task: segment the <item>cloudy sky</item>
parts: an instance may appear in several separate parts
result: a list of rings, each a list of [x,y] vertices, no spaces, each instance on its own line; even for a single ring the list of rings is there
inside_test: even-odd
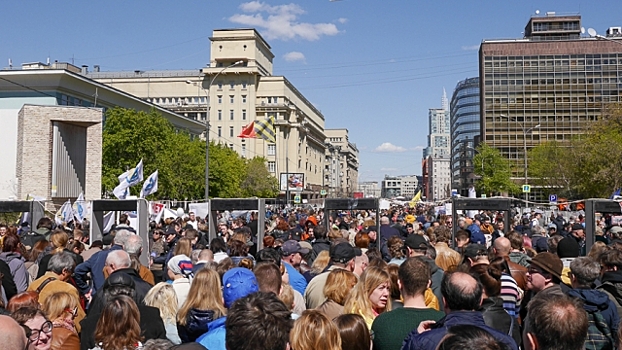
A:
[[[100,65],[103,71],[169,69],[199,69],[209,63],[209,39],[214,29],[255,27],[269,43],[274,53],[274,74],[286,76],[325,116],[327,128],[347,128],[360,151],[360,181],[380,180],[384,175],[421,174],[421,150],[426,146],[428,129],[427,113],[429,108],[440,108],[443,87],[450,98],[457,81],[478,75],[478,48],[482,39],[505,38],[520,38],[528,20],[536,11],[581,14],[583,27],[592,27],[602,34],[610,26],[622,26],[622,1],[593,2],[572,0],[542,1],[465,1],[343,0],[339,1],[319,0],[275,1],[149,0],[63,1],[8,0],[3,2],[0,14],[0,67],[6,67],[10,58],[14,65],[47,59],[73,62],[77,65]]]

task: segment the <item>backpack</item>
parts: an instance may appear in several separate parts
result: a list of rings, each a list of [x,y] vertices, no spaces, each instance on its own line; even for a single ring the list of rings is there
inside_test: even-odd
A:
[[[600,312],[596,310],[597,311],[587,311],[588,321],[588,336],[585,342],[585,350],[603,350],[608,349],[613,350],[615,342],[612,336],[611,331],[604,318]]]

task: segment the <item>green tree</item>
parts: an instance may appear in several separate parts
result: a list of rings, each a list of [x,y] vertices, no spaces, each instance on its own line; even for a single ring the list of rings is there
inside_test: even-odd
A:
[[[529,166],[528,171],[532,184],[544,189],[546,195],[555,193],[562,197],[575,198],[577,190],[574,181],[575,177],[572,150],[567,144],[563,144],[556,141],[551,141],[540,144],[528,151],[529,161]]]
[[[502,156],[498,149],[489,146],[485,143],[481,143],[477,148],[477,154],[473,157],[474,173],[480,177],[480,180],[476,182],[476,189],[481,193],[489,195],[501,193],[518,193],[520,189],[518,185],[511,180],[511,172],[508,160]]]
[[[245,177],[242,181],[241,187],[243,195],[247,197],[272,198],[277,196],[279,192],[279,184],[277,178],[272,175],[268,170],[266,164],[267,160],[262,157],[254,157],[246,162],[246,173]]]
[[[212,143],[210,145],[210,158],[209,162],[210,168],[210,197],[232,198],[239,197],[243,195],[241,187],[241,183],[246,173],[246,162],[237,153],[225,145]]]

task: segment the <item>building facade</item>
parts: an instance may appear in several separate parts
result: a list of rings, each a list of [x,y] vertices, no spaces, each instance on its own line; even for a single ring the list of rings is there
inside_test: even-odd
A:
[[[428,144],[423,153],[423,157],[428,160],[423,165],[428,167],[422,170],[422,174],[427,178],[426,194],[427,200],[432,201],[447,198],[444,194],[451,185],[450,159],[451,155],[450,111],[448,101],[444,90],[441,104],[443,108],[435,108],[429,109],[428,119],[429,123]]]
[[[479,77],[465,79],[457,84],[452,95],[450,107],[451,145],[451,167],[452,189],[456,189],[461,196],[468,196],[468,187],[474,184],[475,178],[473,171],[473,160],[476,145],[475,139],[480,133],[480,108],[479,85]]]
[[[210,140],[226,145],[245,157],[261,156],[267,158],[269,171],[281,180],[288,174],[304,174],[304,187],[301,198],[317,198],[325,187],[326,138],[324,116],[284,76],[273,76],[273,54],[270,46],[255,29],[224,29],[214,31],[211,39],[211,55],[209,67],[194,71],[148,72],[92,72],[89,76],[103,83],[132,94],[201,122],[210,124]],[[251,122],[268,117],[275,117],[277,140],[275,144],[258,139],[238,138],[241,130]],[[358,173],[358,159],[355,165],[351,163]],[[345,184],[349,184],[350,179],[344,178]]]
[[[358,190],[358,167],[359,163],[358,156],[359,152],[355,144],[349,141],[348,130],[344,128],[341,129],[325,129],[326,139],[326,164],[324,170],[324,187],[327,187],[327,194],[336,197],[351,197],[353,192]]]
[[[584,132],[591,122],[597,119],[608,104],[622,101],[622,86],[619,81],[622,68],[622,40],[611,31],[608,40],[581,36],[581,19],[579,15],[564,16],[548,13],[530,18],[526,27],[524,38],[509,40],[483,40],[479,51],[480,75],[481,131],[482,141],[498,149],[511,165],[513,179],[520,184],[529,182],[528,167],[527,151],[540,143],[553,140],[564,143]],[[542,191],[533,187],[530,199],[542,199]]]
[[[377,181],[362,181],[358,183],[358,192],[362,192],[364,197],[367,198],[380,198],[381,194],[381,189]]]
[[[74,200],[83,191],[86,200],[101,199],[101,182],[102,130],[106,109],[120,107],[149,112],[154,107],[176,128],[198,136],[205,131],[204,124],[191,120],[148,102],[85,77],[81,69],[68,63],[56,62],[50,63],[25,63],[18,69],[12,67],[0,71],[0,118],[4,132],[0,142],[0,161],[3,165],[3,170],[0,174],[0,199],[25,199],[29,195],[45,198],[59,204],[70,198]]]
[[[413,175],[393,176],[385,175],[385,176],[382,182],[381,191],[381,198],[391,198],[402,197],[409,200],[412,199],[419,190],[419,184],[420,177]]]

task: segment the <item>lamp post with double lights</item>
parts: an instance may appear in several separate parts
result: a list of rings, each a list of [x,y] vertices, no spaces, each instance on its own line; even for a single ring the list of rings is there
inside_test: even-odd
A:
[[[210,132],[210,93],[211,87],[214,82],[218,76],[226,70],[230,68],[238,65],[244,62],[241,60],[235,62],[232,64],[221,69],[209,82],[207,88],[203,88],[200,81],[197,84],[198,88],[201,88],[205,91],[207,99],[206,104],[206,155],[205,178],[205,200],[208,201],[209,199],[209,154]],[[195,84],[189,80],[185,82],[188,84]],[[198,96],[199,100],[200,102],[200,96]]]
[[[517,118],[513,117],[509,117],[505,115],[499,115],[503,118],[517,122],[521,128],[523,133],[523,138],[524,160],[524,184],[527,185],[528,183],[528,167],[527,146],[526,139],[528,134],[542,125],[538,124],[533,127],[526,129],[523,123],[520,122]],[[529,193],[525,192],[525,196],[526,206],[528,206],[528,194]]]

